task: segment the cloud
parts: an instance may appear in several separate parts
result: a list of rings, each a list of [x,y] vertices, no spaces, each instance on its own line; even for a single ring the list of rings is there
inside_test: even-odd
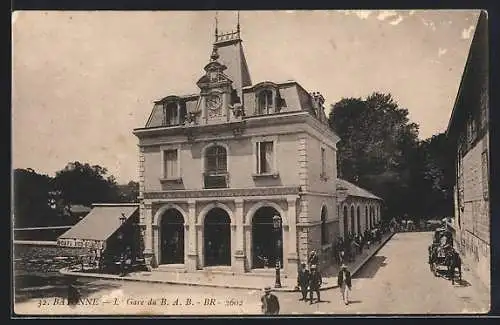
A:
[[[436,27],[434,22],[429,20],[427,20],[423,18],[422,17],[422,21],[424,25],[428,27],[434,31],[436,30]]]
[[[397,14],[395,10],[383,10],[378,14],[377,19],[381,21],[385,20],[385,19],[393,16],[397,16]]]
[[[370,16],[372,12],[369,10],[356,10],[355,13],[360,19],[366,19]]]
[[[472,33],[475,28],[474,24],[473,26],[472,24],[470,27],[463,30],[461,35],[462,39],[469,39],[471,37]]]
[[[438,57],[440,57],[446,54],[447,53],[447,49],[445,48],[439,48],[438,51]]]
[[[403,17],[402,16],[398,16],[397,19],[391,21],[390,24],[394,26],[397,25],[403,21]]]
[[[370,10],[339,10],[339,12],[345,15],[349,15],[353,14],[357,16],[358,18],[363,19],[363,20],[368,18],[371,15],[372,11]]]

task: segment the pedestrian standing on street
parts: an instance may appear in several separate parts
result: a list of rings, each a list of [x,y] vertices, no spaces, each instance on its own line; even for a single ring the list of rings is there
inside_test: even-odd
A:
[[[261,304],[262,302],[261,308],[264,315],[275,315],[279,314],[280,307],[278,299],[275,295],[271,293],[271,287],[267,287],[264,289],[265,293],[261,298]]]
[[[75,306],[79,302],[81,295],[79,290],[76,286],[76,278],[72,277],[71,276],[68,280],[67,297],[67,301],[69,306]]]
[[[322,283],[322,279],[321,275],[317,269],[316,265],[311,265],[311,271],[309,279],[309,286],[310,300],[310,304],[313,304],[313,292],[316,292],[317,296],[317,302],[321,302],[320,295],[320,287]]]
[[[315,250],[312,250],[308,259],[308,263],[310,267],[313,265],[317,265],[319,261],[319,260],[318,256]]]
[[[300,289],[302,296],[303,297],[299,300],[302,301],[307,301],[307,297],[309,281],[310,273],[308,269],[306,267],[306,263],[302,263],[301,266],[301,270],[299,270],[299,272],[297,280],[297,285]]]
[[[343,302],[344,301],[345,305],[349,305],[349,295],[352,285],[351,278],[351,274],[348,270],[346,265],[342,264],[340,272],[339,270],[338,279],[338,285],[340,289],[342,298]]]

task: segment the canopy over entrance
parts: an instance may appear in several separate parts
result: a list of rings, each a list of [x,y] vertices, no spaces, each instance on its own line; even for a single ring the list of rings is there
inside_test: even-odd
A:
[[[59,246],[79,248],[103,248],[107,239],[111,237],[125,222],[137,212],[139,208],[138,204],[94,204],[90,213],[83,219],[66,232],[59,236],[57,241]]]

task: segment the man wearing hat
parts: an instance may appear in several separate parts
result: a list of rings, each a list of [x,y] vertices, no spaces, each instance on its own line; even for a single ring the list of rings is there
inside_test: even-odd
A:
[[[301,301],[307,301],[307,296],[309,281],[310,273],[308,269],[306,267],[306,263],[302,263],[301,265],[301,269],[299,271],[297,279],[297,286],[300,288],[302,295]]]
[[[261,297],[262,307],[261,305],[262,311],[265,315],[275,315],[279,314],[280,307],[278,299],[275,295],[271,293],[271,288],[269,287],[264,288],[265,294]]]
[[[319,261],[319,258],[315,250],[312,250],[308,259],[308,262],[309,266],[313,265],[317,265]]]
[[[346,265],[342,264],[340,270],[338,274],[338,285],[341,291],[342,298],[346,306],[347,305],[349,304],[349,292],[351,289],[352,284],[351,281],[351,274],[348,270]]]
[[[309,278],[309,286],[310,300],[310,304],[314,303],[313,302],[313,292],[316,292],[318,298],[318,302],[320,302],[320,287],[322,283],[322,281],[321,274],[318,272],[317,267],[314,263],[312,266],[311,264],[311,272]]]

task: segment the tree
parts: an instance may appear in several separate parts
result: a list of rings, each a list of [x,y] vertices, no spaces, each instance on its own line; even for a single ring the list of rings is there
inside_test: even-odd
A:
[[[454,162],[449,158],[454,156],[443,133],[422,141],[418,141],[418,125],[409,121],[407,109],[400,108],[390,94],[373,93],[364,100],[360,98],[344,98],[333,106],[329,116],[330,127],[342,138],[338,145],[338,154],[340,177],[367,189],[383,198],[387,209],[386,218],[405,215],[416,216],[450,215],[453,205],[452,191],[454,180]]]
[[[333,106],[329,116],[329,126],[342,138],[338,145],[339,155],[340,174],[342,178],[347,180],[367,189],[384,198],[388,207],[388,217],[404,213],[404,211],[408,205],[408,194],[411,175],[410,168],[412,159],[415,155],[418,144],[418,125],[409,121],[408,116],[408,110],[399,107],[390,94],[383,94],[375,92],[364,100],[360,98],[344,98]]]
[[[116,202],[119,200],[118,188],[114,176],[107,176],[107,169],[97,165],[90,165],[87,163],[83,164],[79,162],[73,162],[68,164],[63,170],[57,172],[54,181],[54,189],[61,191],[62,200],[68,204],[81,204],[89,207],[93,203]]]
[[[418,157],[415,162],[415,167],[413,181],[413,186],[421,201],[418,207],[419,214],[431,217],[442,216],[448,216],[453,214],[453,186],[455,181],[453,152],[444,133],[440,133],[420,142],[419,144]]]
[[[15,227],[25,227],[50,225],[55,216],[54,211],[50,208],[49,203],[50,197],[49,193],[52,189],[51,177],[36,173],[32,168],[27,169],[15,169],[13,177],[14,185],[14,223]]]
[[[139,183],[134,181],[131,181],[127,184],[118,186],[120,198],[120,202],[132,203],[136,203],[139,202],[138,195],[139,197]]]

